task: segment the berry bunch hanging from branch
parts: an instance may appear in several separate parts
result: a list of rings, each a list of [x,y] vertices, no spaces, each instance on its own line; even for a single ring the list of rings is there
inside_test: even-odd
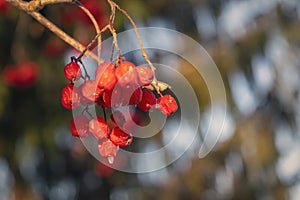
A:
[[[71,82],[65,86],[62,91],[61,102],[65,108],[71,110],[76,109],[80,106],[84,107],[80,115],[75,116],[70,123],[71,132],[73,136],[82,138],[87,137],[90,133],[98,142],[98,148],[100,156],[107,157],[109,162],[112,163],[120,147],[125,147],[131,144],[133,140],[131,132],[130,125],[127,120],[128,116],[119,110],[125,107],[136,108],[148,113],[151,109],[157,109],[167,116],[177,111],[178,107],[176,100],[169,94],[163,95],[162,92],[167,89],[171,89],[169,85],[157,80],[155,74],[155,68],[151,62],[145,50],[136,25],[128,13],[112,0],[106,0],[110,7],[110,15],[108,24],[101,29],[91,12],[86,8],[77,0],[34,0],[27,2],[20,0],[5,0],[13,5],[25,11],[67,43],[82,53],[77,57],[71,57],[71,62],[64,67],[65,78]],[[96,34],[93,40],[86,46],[84,46],[63,31],[38,12],[42,8],[47,5],[59,3],[73,3],[83,10],[90,19],[95,28]],[[149,66],[137,66],[133,63],[126,61],[122,54],[118,44],[117,35],[114,25],[115,15],[116,11],[121,12],[131,23],[135,31],[142,55]],[[101,53],[102,33],[108,31],[113,37],[112,51],[110,61],[105,61],[101,59]],[[88,56],[95,60],[98,64],[95,74],[95,80],[88,73],[82,60],[83,56]],[[93,117],[89,112],[89,107],[96,104],[102,108],[102,116]],[[88,49],[95,44],[97,45],[97,56]],[[82,78],[83,82],[80,86],[75,86],[75,82]],[[112,113],[108,118],[107,113],[108,108]],[[115,51],[117,55],[113,61]]]

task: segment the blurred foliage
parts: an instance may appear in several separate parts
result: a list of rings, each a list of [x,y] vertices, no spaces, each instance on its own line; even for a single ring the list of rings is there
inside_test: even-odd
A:
[[[72,113],[64,110],[60,104],[60,91],[66,82],[63,77],[63,67],[67,57],[65,53],[71,49],[54,35],[24,13],[12,7],[0,13],[0,72],[10,65],[17,66],[28,60],[38,63],[41,72],[34,85],[26,87],[9,86],[1,78],[0,85],[0,176],[0,199],[109,199],[113,200],[118,199],[204,199],[298,199],[300,192],[299,174],[300,170],[300,150],[297,146],[299,141],[300,125],[299,95],[300,89],[299,59],[300,25],[300,3],[296,1],[271,1],[261,2],[257,0],[240,1],[228,0],[187,0],[133,0],[117,2],[136,20],[138,26],[153,26],[160,25],[183,32],[201,43],[212,57],[220,71],[226,88],[230,115],[234,122],[233,136],[215,146],[215,150],[203,159],[186,154],[167,168],[147,174],[129,174],[111,170],[100,164],[86,150],[79,140],[72,138],[69,132],[69,123]],[[88,43],[95,34],[91,25],[82,18],[79,9],[71,5],[55,5],[44,8],[41,12],[68,33],[83,43]],[[202,113],[210,103],[210,97],[204,82],[184,60],[178,60],[181,72],[188,79],[196,92]],[[104,1],[97,0],[98,5],[94,12],[98,13],[100,25],[106,24],[109,13],[108,7]],[[117,31],[121,31],[130,28],[127,19],[117,13],[115,25]],[[244,77],[246,82],[234,82],[234,74],[238,77]],[[263,85],[270,79],[268,86]]]

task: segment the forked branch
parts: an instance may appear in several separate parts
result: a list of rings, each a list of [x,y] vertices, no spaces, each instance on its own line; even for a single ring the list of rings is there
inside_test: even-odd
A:
[[[90,57],[94,60],[99,63],[101,62],[100,58],[92,52],[88,50],[85,50],[85,46],[80,43],[76,40],[67,34],[54,24],[38,12],[38,10],[39,10],[45,6],[50,4],[67,3],[73,3],[76,1],[70,0],[35,0],[28,2],[26,2],[22,0],[6,0],[7,2],[30,15],[47,28],[59,37],[64,41],[77,50],[81,52],[86,51],[85,52],[86,56]]]

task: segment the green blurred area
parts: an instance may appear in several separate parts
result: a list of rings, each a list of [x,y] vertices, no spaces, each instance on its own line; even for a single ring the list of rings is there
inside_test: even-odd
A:
[[[1,73],[0,89],[0,178],[0,199],[130,199],[170,199],[174,200],[197,199],[279,199],[298,199],[300,195],[299,173],[300,169],[300,151],[299,147],[300,120],[299,98],[300,86],[299,44],[300,38],[300,3],[296,1],[269,1],[261,2],[257,0],[237,1],[212,0],[214,1],[153,0],[116,1],[123,8],[133,17],[139,27],[161,26],[179,31],[198,41],[208,52],[216,64],[222,76],[226,90],[228,109],[228,115],[232,129],[229,137],[218,143],[210,154],[199,160],[197,153],[184,155],[174,163],[164,169],[146,174],[132,174],[111,170],[101,166],[96,159],[89,154],[79,139],[72,138],[69,129],[69,123],[73,113],[64,109],[60,104],[61,89],[67,83],[63,75],[63,68],[72,49],[26,14],[12,7],[6,13],[0,13],[0,68],[1,72],[9,65],[17,66],[28,60],[36,62],[39,66],[40,71],[37,81],[29,87],[10,86],[6,84]],[[73,37],[86,44],[93,39],[95,33],[92,26],[83,20],[72,19],[80,10],[71,5],[54,5],[45,7],[41,12]],[[205,116],[211,99],[203,78],[195,74],[195,69],[185,60],[177,58],[176,63],[180,72],[187,78],[195,91],[198,98],[201,115]],[[132,28],[127,19],[117,12],[114,26],[118,32]],[[102,14],[100,25],[106,24],[109,12],[106,2],[97,0]],[[162,136],[158,135],[152,140],[161,144]],[[138,147],[143,151],[143,145],[134,144]],[[151,59],[164,59],[163,55]],[[104,39],[110,34],[103,34]]]

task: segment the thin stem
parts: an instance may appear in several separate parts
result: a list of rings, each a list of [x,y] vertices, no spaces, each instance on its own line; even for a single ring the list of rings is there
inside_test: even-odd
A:
[[[82,111],[82,115],[85,111],[90,117],[91,118],[93,118],[93,116],[89,111],[89,106],[85,106],[85,107]]]
[[[103,106],[102,107],[104,119],[107,123],[107,121],[106,108]]]
[[[119,56],[123,55],[122,54],[120,49],[118,45],[117,37],[115,29],[111,26],[110,25],[109,29],[113,37],[113,44],[115,47],[117,51],[118,55]]]
[[[97,55],[100,60],[101,56],[100,58],[101,50],[101,39],[102,41],[101,36],[101,32],[98,24],[96,20],[89,10],[84,7],[79,1],[76,1],[77,4],[79,8],[83,10],[85,12],[92,22],[96,31],[96,36],[97,36],[99,37],[94,37],[98,39],[97,51]],[[101,62],[98,62],[98,66],[100,63]]]
[[[114,2],[112,2],[116,8],[126,16],[132,25],[134,29],[140,46],[142,53],[143,56],[147,62],[150,66],[154,73],[155,69],[155,68],[151,62],[144,48],[144,46],[142,42],[141,38],[136,25],[134,21],[126,11],[124,10],[118,5]],[[110,1],[112,0],[108,0]]]
[[[102,39],[101,38],[101,34],[106,31],[109,27],[109,25],[107,25],[102,29],[100,31],[93,39],[86,47],[77,58],[79,60],[83,57],[86,51],[97,41],[99,41],[99,37],[100,38],[100,42]],[[101,44],[102,42],[101,41],[100,44],[98,43],[98,45],[100,49],[101,52]],[[99,60],[102,62],[103,62],[103,60]]]
[[[142,55],[146,61],[149,65],[154,74],[153,85],[156,87],[154,87],[158,94],[160,94],[160,90],[157,79],[156,80],[155,72],[156,68],[153,65],[148,56],[146,52],[143,44],[139,33],[136,25],[134,21],[128,13],[124,10],[117,4],[111,0],[108,0],[109,3],[114,5],[120,12],[126,16],[132,25],[135,31],[139,44],[141,49]]]
[[[81,52],[85,50],[85,46],[84,46],[74,39],[64,32],[59,28],[51,22],[46,18],[39,13],[37,12],[29,12],[29,14],[33,17],[39,22],[50,30],[67,43],[76,49]],[[102,61],[95,54],[88,50],[86,50],[86,55],[89,56],[97,62],[99,63]]]
[[[20,0],[5,0],[9,3],[14,6],[27,12],[37,11],[43,8],[44,6],[52,4],[65,3],[73,3],[73,0],[34,0],[27,2]]]
[[[114,54],[115,47],[114,43],[113,42],[111,49],[111,53],[110,60],[112,63]]]
[[[86,81],[87,79],[90,80],[90,77],[87,71],[85,66],[81,60],[80,59],[76,59],[76,61],[80,63],[82,66],[84,70],[85,74],[84,80]]]
[[[115,5],[112,1],[108,0],[109,6],[110,4],[111,12],[109,23],[109,29],[113,37],[113,43],[111,59],[112,60],[114,52],[114,47],[116,48],[118,55],[118,56],[122,56],[121,51],[118,45],[117,37],[116,32],[113,26],[114,23],[116,6]]]
[[[27,2],[20,0],[5,0],[8,2],[19,9],[24,11],[31,16],[36,19],[39,23],[43,25],[47,28],[64,41],[74,48],[81,52],[84,51],[85,47],[76,40],[67,34],[54,24],[38,12],[36,11],[42,7],[36,5],[40,5],[44,6],[49,4],[60,3],[64,3],[68,2],[70,3],[74,1],[72,0],[47,0],[33,1]],[[91,57],[94,60],[99,63],[101,62],[100,58],[99,58],[92,52],[88,50],[87,49],[86,54],[86,55]],[[37,3],[39,2],[44,2],[42,3]],[[35,2],[36,3],[31,3],[31,2]]]

